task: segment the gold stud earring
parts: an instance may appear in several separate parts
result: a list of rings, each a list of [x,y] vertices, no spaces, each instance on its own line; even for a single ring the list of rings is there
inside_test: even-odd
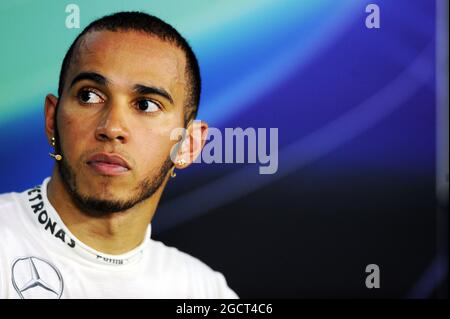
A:
[[[183,159],[180,159],[176,161],[176,164],[180,166],[184,166],[186,163],[187,162]]]
[[[176,163],[176,165],[180,166],[184,166],[186,164],[186,160],[182,159],[178,159],[175,163]],[[171,178],[175,178],[176,177],[175,166],[172,168],[171,175],[170,173]]]
[[[62,155],[53,153],[49,153],[49,155],[55,159],[56,161],[60,161],[62,159]],[[55,147],[56,143],[56,141],[55,137],[52,137],[51,139],[51,143],[52,147]]]

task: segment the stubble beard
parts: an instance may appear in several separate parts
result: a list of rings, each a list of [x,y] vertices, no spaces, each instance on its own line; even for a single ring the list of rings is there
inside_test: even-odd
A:
[[[131,208],[152,196],[160,188],[173,164],[169,156],[163,163],[156,174],[148,177],[138,183],[138,186],[132,189],[129,198],[122,200],[110,200],[98,198],[94,195],[86,195],[81,193],[77,181],[77,174],[63,155],[62,160],[57,162],[57,168],[63,184],[76,206],[84,213],[93,217],[102,217],[123,212]]]

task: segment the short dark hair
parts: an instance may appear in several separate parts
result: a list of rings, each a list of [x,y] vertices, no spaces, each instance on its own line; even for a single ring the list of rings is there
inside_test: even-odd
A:
[[[135,12],[120,12],[105,16],[90,23],[77,37],[72,43],[63,60],[59,78],[58,94],[60,98],[63,92],[68,70],[74,54],[78,47],[79,40],[86,34],[92,31],[99,31],[103,30],[114,31],[126,31],[131,30],[146,33],[157,37],[162,40],[173,44],[179,48],[185,53],[186,61],[186,74],[190,84],[186,98],[185,123],[192,119],[196,118],[200,101],[201,85],[200,71],[197,59],[192,49],[185,38],[182,37],[177,30],[167,23],[156,17],[146,13],[133,11]]]

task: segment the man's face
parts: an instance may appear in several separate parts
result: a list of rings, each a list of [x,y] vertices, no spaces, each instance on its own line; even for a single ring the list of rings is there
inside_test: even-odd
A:
[[[60,165],[62,177],[71,192],[76,198],[96,202],[96,206],[85,208],[106,212],[111,212],[128,208],[148,197],[163,183],[171,166],[169,157],[171,149],[175,142],[170,140],[171,129],[184,126],[184,104],[188,85],[185,75],[185,57],[182,51],[174,45],[147,34],[130,31],[113,32],[109,31],[94,31],[84,36],[69,68],[57,115],[57,125],[63,161]],[[126,163],[119,163],[121,157]]]

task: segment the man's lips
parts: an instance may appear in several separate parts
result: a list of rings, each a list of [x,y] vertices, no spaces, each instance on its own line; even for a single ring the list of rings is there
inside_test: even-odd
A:
[[[92,168],[98,173],[102,175],[119,175],[124,173],[130,170],[130,166],[123,158],[118,155],[114,154],[102,153],[98,153],[89,158],[87,162],[88,165]]]

